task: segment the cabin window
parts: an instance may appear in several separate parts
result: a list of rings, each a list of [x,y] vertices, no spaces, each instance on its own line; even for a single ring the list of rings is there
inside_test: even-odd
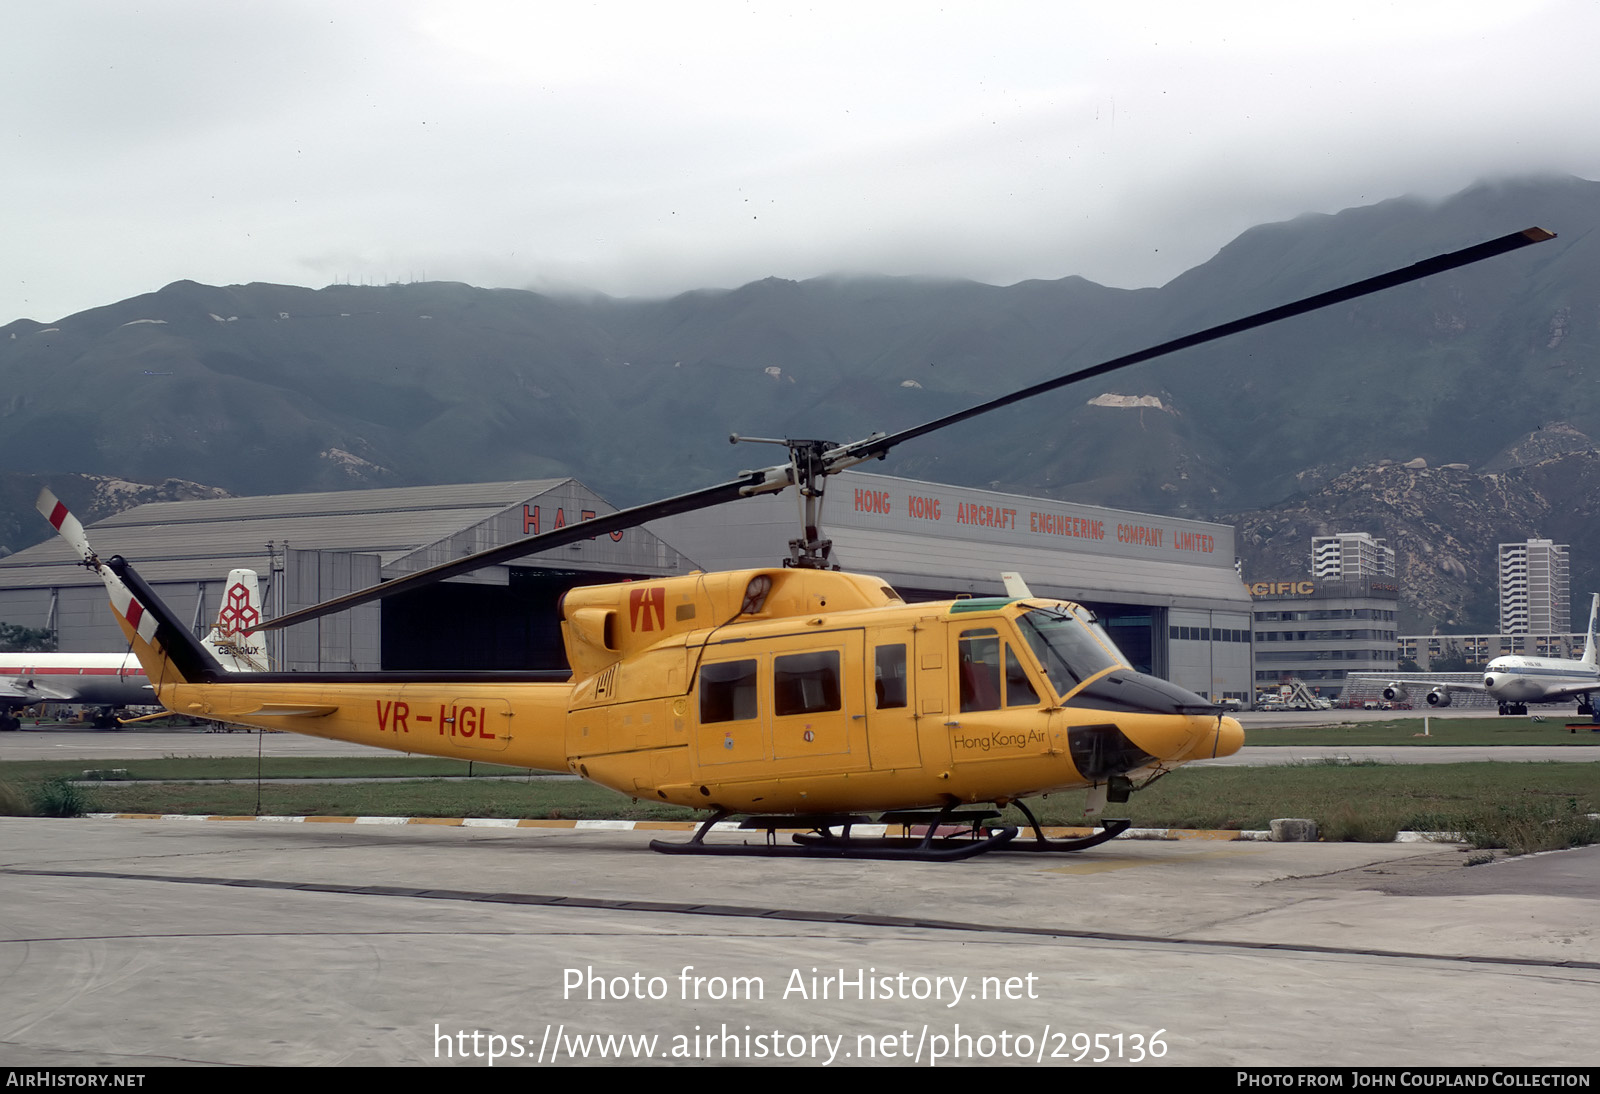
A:
[[[757,662],[752,659],[702,665],[700,673],[700,719],[702,723],[749,720],[757,717]]]
[[[907,703],[906,667],[906,646],[902,644],[875,647],[875,688],[877,709],[904,708]]]
[[[774,713],[778,716],[803,715],[840,709],[840,656],[837,650],[774,657]]]

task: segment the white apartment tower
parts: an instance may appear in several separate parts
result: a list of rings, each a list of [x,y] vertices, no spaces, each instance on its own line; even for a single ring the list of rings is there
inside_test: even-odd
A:
[[[1374,539],[1369,533],[1342,533],[1332,536],[1314,537],[1312,541],[1312,575],[1318,581],[1352,581],[1373,577],[1387,577],[1392,579],[1396,576],[1395,553],[1382,539]]]
[[[1570,593],[1568,547],[1545,540],[1529,540],[1523,543],[1499,544],[1500,631],[1504,634],[1560,634],[1570,631]]]

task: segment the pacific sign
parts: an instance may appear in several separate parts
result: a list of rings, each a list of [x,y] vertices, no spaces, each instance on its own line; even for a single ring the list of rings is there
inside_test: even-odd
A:
[[[1260,582],[1247,584],[1247,590],[1251,596],[1313,595],[1316,590],[1316,582],[1309,580],[1297,581]]]

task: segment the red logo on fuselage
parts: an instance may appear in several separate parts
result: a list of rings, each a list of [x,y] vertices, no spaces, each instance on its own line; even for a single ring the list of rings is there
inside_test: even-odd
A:
[[[630,627],[633,631],[665,630],[665,591],[662,587],[633,589],[629,594]]]

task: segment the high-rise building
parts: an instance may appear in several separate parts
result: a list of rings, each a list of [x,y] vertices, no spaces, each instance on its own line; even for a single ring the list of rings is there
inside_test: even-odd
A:
[[[1356,581],[1364,578],[1396,576],[1395,551],[1386,545],[1386,540],[1374,539],[1369,533],[1341,533],[1332,536],[1314,537],[1312,541],[1312,574],[1318,581]]]
[[[1505,634],[1559,634],[1571,630],[1568,547],[1548,540],[1529,540],[1522,543],[1499,544],[1500,631]]]

